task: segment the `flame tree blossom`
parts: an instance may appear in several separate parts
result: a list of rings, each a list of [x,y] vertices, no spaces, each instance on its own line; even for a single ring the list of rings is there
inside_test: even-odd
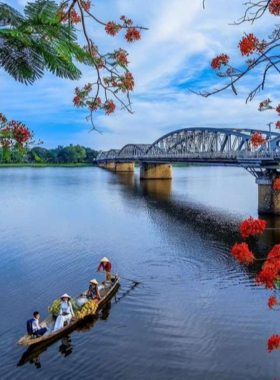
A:
[[[264,144],[265,144],[266,141],[263,136],[260,132],[256,132],[252,134],[251,139],[252,145],[253,145],[255,149]]]
[[[213,70],[220,70],[222,65],[226,66],[229,62],[229,56],[225,54],[222,54],[212,59],[211,66]]]
[[[279,304],[278,300],[277,300],[276,296],[270,296],[268,300],[268,305],[269,309],[271,309],[275,306]]]
[[[280,259],[280,244],[276,245],[275,245],[268,255],[267,259],[263,265],[260,273],[257,275],[256,280],[257,285],[264,285],[266,289],[275,289],[275,283],[278,279],[279,281]]]
[[[241,263],[247,266],[253,263],[255,259],[255,258],[253,254],[249,249],[248,245],[245,243],[238,244],[236,243],[233,247],[231,251],[233,257],[234,257]]]
[[[269,12],[274,15],[277,16],[279,16],[280,14],[280,0],[271,0],[269,4]]]
[[[267,224],[265,220],[257,219],[251,217],[242,222],[242,223],[240,226],[240,232],[242,237],[244,238],[248,238],[249,236],[253,236],[262,234],[264,231],[266,227],[266,223]]]
[[[280,190],[280,177],[278,177],[273,183],[273,188],[276,190]]]
[[[276,334],[276,335],[271,336],[268,340],[267,345],[268,352],[271,353],[274,349],[278,349],[280,345],[280,336]]]
[[[9,149],[13,147],[14,148],[21,150],[30,143],[33,136],[33,132],[32,132],[22,123],[18,121],[8,121],[6,117],[0,112],[0,143],[3,148],[5,147]]]
[[[248,56],[252,54],[257,50],[259,42],[258,38],[256,38],[251,32],[250,34],[243,37],[240,42],[238,46],[242,55],[244,55]]]

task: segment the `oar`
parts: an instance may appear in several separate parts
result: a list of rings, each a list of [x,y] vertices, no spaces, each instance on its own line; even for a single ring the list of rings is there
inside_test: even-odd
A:
[[[139,285],[141,282],[136,281],[122,276],[121,274],[120,276],[121,278],[128,281],[135,283],[135,285]]]
[[[135,285],[139,285],[141,282],[136,281],[122,276],[123,275],[119,275],[122,279],[135,283]],[[113,276],[117,276],[117,274],[114,274],[110,272],[105,272],[108,273]]]

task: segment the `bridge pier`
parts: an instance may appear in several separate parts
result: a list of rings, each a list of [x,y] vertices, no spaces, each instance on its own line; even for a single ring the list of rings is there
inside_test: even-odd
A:
[[[140,179],[145,179],[143,180],[152,179],[172,179],[172,165],[170,164],[152,163],[148,163],[142,162],[140,168]]]
[[[115,166],[115,171],[118,172],[134,172],[134,164],[135,166],[134,162],[125,162],[123,163],[116,163]]]
[[[98,166],[102,168],[105,168],[106,166],[106,164],[102,162],[98,163]]]
[[[273,188],[273,179],[271,178],[259,178],[255,180],[258,185],[258,212],[261,214],[269,214],[280,215],[280,191]]]
[[[106,165],[106,169],[111,171],[115,171],[116,164],[114,163],[116,162],[107,162]]]

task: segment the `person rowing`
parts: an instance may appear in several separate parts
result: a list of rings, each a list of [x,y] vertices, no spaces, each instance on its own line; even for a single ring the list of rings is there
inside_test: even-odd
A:
[[[55,326],[53,331],[56,331],[62,328],[66,325],[70,323],[73,318],[75,318],[75,316],[72,305],[71,301],[71,297],[67,294],[64,294],[60,297],[61,299],[60,313],[56,320]]]
[[[108,259],[107,257],[103,257],[101,260],[99,265],[97,269],[98,273],[101,269],[106,272],[106,281],[110,281],[112,277],[111,274],[112,267],[111,263]]]
[[[98,287],[98,283],[96,279],[93,279],[89,281],[90,284],[88,289],[86,293],[82,294],[82,298],[81,296],[78,300],[77,298],[76,304],[79,308],[81,307],[87,302],[91,299],[95,300],[96,302],[101,299],[101,295],[99,290]]]

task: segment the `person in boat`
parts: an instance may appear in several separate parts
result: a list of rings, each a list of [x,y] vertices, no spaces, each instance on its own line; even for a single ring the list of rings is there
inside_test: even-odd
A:
[[[83,293],[80,298],[76,301],[76,305],[79,307],[81,307],[87,302],[91,299],[98,301],[101,299],[101,295],[99,290],[98,287],[98,283],[96,279],[94,279],[90,281],[90,284],[88,289],[87,292]]]
[[[90,285],[88,291],[87,290],[86,297],[89,299],[101,300],[101,296],[98,287],[98,283],[96,279],[94,279],[90,281]]]
[[[101,260],[99,265],[97,269],[98,273],[101,269],[104,271],[106,271],[106,281],[110,281],[112,277],[111,273],[112,267],[111,263],[108,259],[107,257],[103,257]]]
[[[66,325],[68,325],[75,316],[72,305],[71,301],[71,297],[67,294],[65,294],[61,296],[61,300],[60,313],[56,320],[55,326],[53,331],[56,331],[62,328]]]
[[[32,326],[32,331],[34,335],[38,336],[42,336],[47,332],[47,328],[45,327],[41,327],[40,322],[39,324],[40,316],[40,315],[38,311],[36,311],[33,313]]]

